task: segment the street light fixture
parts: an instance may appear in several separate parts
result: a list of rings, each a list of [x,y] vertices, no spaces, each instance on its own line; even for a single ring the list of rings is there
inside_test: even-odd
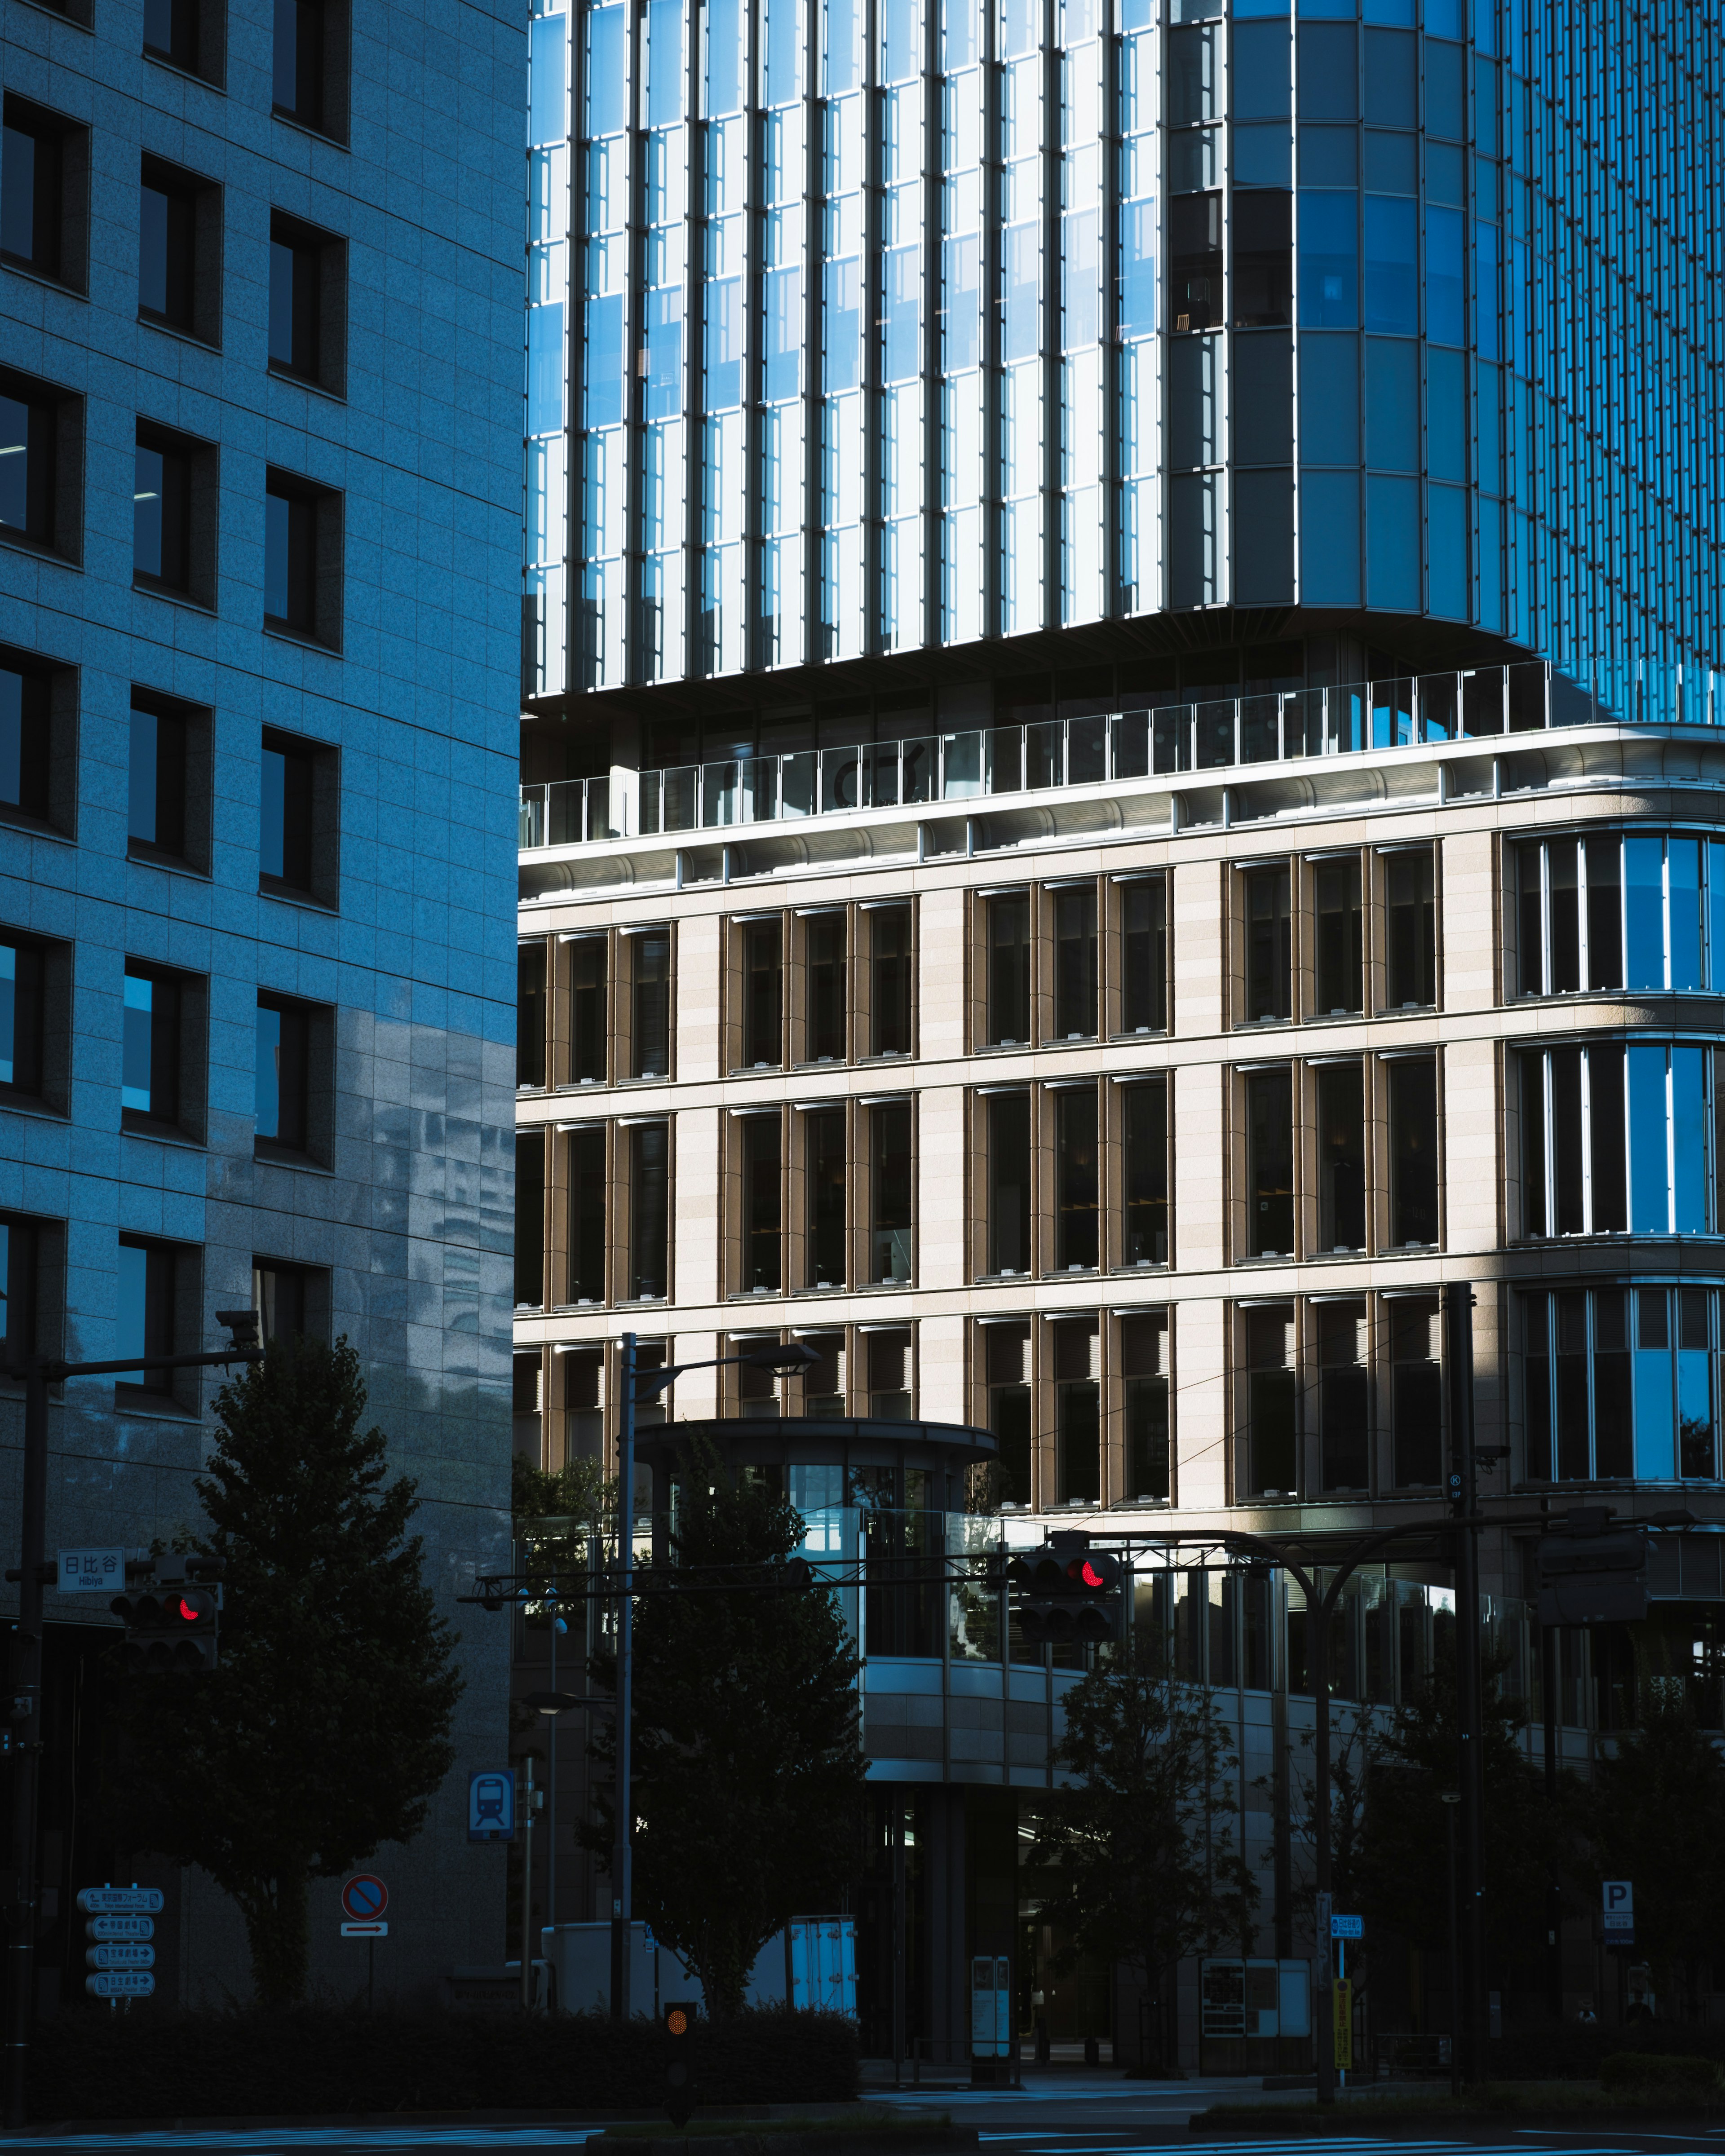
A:
[[[632,1917],[632,1823],[631,1722],[635,1418],[637,1407],[656,1401],[680,1374],[693,1369],[737,1365],[789,1376],[814,1367],[822,1359],[819,1352],[804,1342],[765,1342],[735,1356],[725,1356],[643,1371],[638,1366],[636,1334],[625,1332],[620,1342],[620,1411],[619,1440],[619,1600],[616,1651],[612,1941],[610,2008],[614,2020],[629,2018],[629,1930]]]

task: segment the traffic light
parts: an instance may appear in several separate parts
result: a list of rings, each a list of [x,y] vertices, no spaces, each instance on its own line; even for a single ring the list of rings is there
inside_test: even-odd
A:
[[[1116,1641],[1124,1635],[1123,1568],[1118,1558],[1090,1548],[1088,1535],[1063,1532],[1052,1537],[1045,1548],[1031,1558],[1014,1559],[1007,1572],[1022,1635],[1027,1645]]]
[[[110,1599],[110,1611],[122,1619],[126,1630],[122,1658],[130,1674],[198,1673],[216,1668],[218,1660],[219,1620],[224,1594],[220,1584],[204,1584],[209,1573],[220,1569],[218,1561],[175,1558],[159,1560],[151,1568],[152,1577]]]
[[[692,2035],[697,2010],[693,2001],[669,2001],[662,2010],[662,2023],[671,2047],[665,2072],[666,2111],[672,2123],[680,2128],[687,2125],[696,2103],[696,2092],[693,2073]]]
[[[1644,1531],[1634,1526],[1615,1527],[1610,1507],[1572,1507],[1566,1516],[1563,1532],[1541,1538],[1537,1547],[1539,1581],[1538,1614],[1542,1625],[1576,1626],[1643,1619],[1648,1613],[1647,1542]]]

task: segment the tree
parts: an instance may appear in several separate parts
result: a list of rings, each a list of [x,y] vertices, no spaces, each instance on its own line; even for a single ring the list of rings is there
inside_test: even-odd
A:
[[[1699,2018],[1700,1965],[1717,1959],[1722,1917],[1725,1917],[1725,1763],[1717,1738],[1701,1729],[1680,1681],[1653,1681],[1640,1686],[1640,1729],[1621,1736],[1614,1751],[1600,1753],[1583,1808],[1594,1889],[1604,1877],[1628,1879],[1634,1884],[1636,1953],[1654,1969],[1656,1992],[1667,1998],[1682,1995],[1689,2018]]]
[[[1389,1928],[1422,1948],[1447,1950],[1450,1935],[1446,1820],[1441,1794],[1459,1789],[1457,1699],[1453,1627],[1439,1633],[1433,1670],[1386,1724],[1379,1723],[1368,1749],[1363,1834],[1353,1856],[1353,1876],[1371,1938]],[[1553,1866],[1566,1868],[1573,1860],[1573,1810],[1567,1793],[1555,1820],[1538,1774],[1518,1742],[1526,1714],[1503,1691],[1507,1657],[1487,1654],[1481,1671],[1481,1730],[1484,1801],[1481,1840],[1483,1910],[1487,1957],[1499,1966],[1535,1959],[1544,1939]]]
[[[752,1476],[733,1476],[708,1447],[682,1462],[671,1567],[644,1572],[634,1625],[633,1806],[634,1907],[696,1974],[716,2018],[741,2010],[748,1973],[762,1946],[796,1913],[831,1907],[854,1872],[865,1778],[856,1685],[860,1663],[831,1590],[777,1585],[773,1569],[800,1546],[805,1527],[796,1510]],[[608,1792],[595,1793],[598,1819],[583,1830],[583,1843],[608,1864],[614,1830]],[[614,1655],[595,1657],[593,1676],[607,1690],[616,1684]],[[608,1727],[590,1748],[596,1761],[614,1763],[614,1735]]]
[[[198,1491],[208,1525],[187,1546],[225,1562],[220,1662],[214,1672],[138,1679],[127,1696],[126,1730],[131,1757],[126,1810],[133,1843],[204,1867],[236,1902],[244,1918],[259,2004],[275,2009],[303,1997],[307,1980],[307,1882],[341,1873],[386,1842],[412,1840],[454,1757],[448,1731],[462,1681],[451,1664],[454,1639],[423,1578],[421,1537],[407,1533],[417,1502],[412,1480],[388,1481],[382,1431],[361,1428],[367,1399],[357,1356],[344,1337],[334,1348],[308,1339],[272,1342],[265,1360],[223,1387],[215,1404],[220,1433]]]
[[[1234,1840],[1237,1762],[1233,1743],[1208,1691],[1176,1681],[1158,1645],[1135,1634],[1111,1659],[1099,1663],[1064,1696],[1065,1729],[1050,1761],[1076,1779],[1054,1789],[1045,1801],[1028,1861],[1050,1868],[1051,1886],[1042,1902],[1042,1919],[1065,1933],[1070,1960],[1081,1948],[1137,1969],[1149,1994],[1157,1995],[1163,1971],[1183,1957],[1225,1946],[1243,1952],[1259,1899],[1257,1881]]]

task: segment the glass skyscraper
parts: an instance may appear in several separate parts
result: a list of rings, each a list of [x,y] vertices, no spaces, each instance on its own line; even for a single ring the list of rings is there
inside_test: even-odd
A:
[[[1706,712],[1722,645],[1714,465],[1725,416],[1711,314],[1725,93],[1717,8],[1601,28],[1580,7],[1474,0],[1324,0],[1300,9],[1214,0],[623,0],[569,11],[536,0],[532,44],[528,571],[530,696],[721,680],[765,706],[795,697],[772,673],[926,652],[942,682],[1014,670],[1013,639],[1082,630],[1038,652],[1092,660],[1297,634],[1368,636],[1412,671],[1442,652],[1507,648],[1542,655],[1625,716]]]

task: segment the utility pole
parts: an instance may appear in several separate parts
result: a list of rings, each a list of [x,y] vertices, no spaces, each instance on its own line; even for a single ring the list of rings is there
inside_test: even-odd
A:
[[[33,2016],[39,1896],[37,1853],[42,1751],[41,1705],[49,1437],[49,1387],[74,1376],[128,1375],[140,1369],[166,1370],[262,1362],[256,1312],[249,1309],[215,1312],[217,1322],[230,1332],[234,1345],[223,1351],[74,1363],[33,1353],[9,1366],[6,1373],[25,1388],[18,1625],[13,1636],[11,1692],[6,1712],[13,1767],[12,1861],[15,1882],[7,1943],[6,2126],[16,2131],[26,2123],[28,2059]]]
[[[612,2019],[624,2021],[629,2016],[629,1933],[632,1915],[632,1815],[631,1755],[633,1547],[637,1336],[630,1331],[622,1336],[619,1359],[620,1409],[619,1428],[619,1599],[616,1646],[611,2003]]]
[[[1461,1801],[1461,1934],[1466,2074],[1475,2083],[1486,2079],[1481,1866],[1484,1799],[1479,1548],[1473,1408],[1472,1290],[1465,1283],[1450,1283],[1442,1291],[1446,1335],[1445,1360],[1450,1389],[1450,1466],[1448,1493],[1456,1527],[1456,1670],[1458,1743],[1458,1790]]]

